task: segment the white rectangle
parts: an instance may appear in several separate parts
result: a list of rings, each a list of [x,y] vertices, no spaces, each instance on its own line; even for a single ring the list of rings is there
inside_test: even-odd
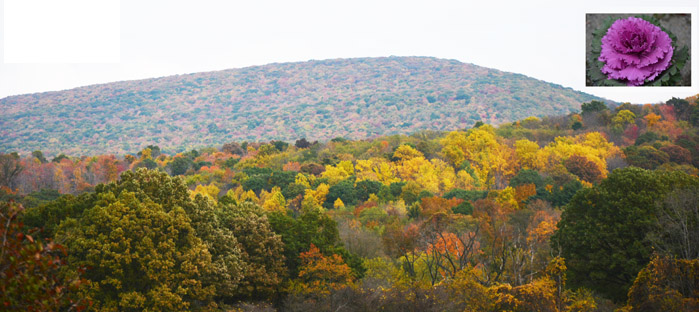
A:
[[[3,16],[4,28],[3,34],[4,56],[4,63],[103,63],[120,62],[120,0],[5,0]]]

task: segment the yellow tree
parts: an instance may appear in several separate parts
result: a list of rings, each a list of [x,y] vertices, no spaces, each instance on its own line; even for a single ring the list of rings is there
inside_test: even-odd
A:
[[[539,149],[539,145],[535,142],[526,139],[522,139],[515,142],[515,154],[523,170],[524,169],[535,169],[540,168],[538,162],[537,153]]]
[[[357,160],[355,167],[356,172],[356,176],[357,182],[365,180],[369,180],[378,181],[378,178],[373,170],[374,162],[374,158],[370,159],[362,160]]]
[[[439,180],[439,176],[436,169],[431,162],[425,160],[423,164],[418,167],[417,175],[415,177],[415,181],[421,186],[425,189],[432,193],[439,193],[440,189],[439,188],[440,181]]]
[[[334,203],[334,205],[333,205],[335,209],[340,209],[345,207],[345,206],[341,199],[338,197]]]
[[[394,182],[398,182],[401,180],[396,175],[396,168],[394,164],[383,158],[378,158],[374,157],[366,160],[357,160],[355,167],[357,182],[368,180],[378,181],[386,185],[389,185]]]
[[[400,179],[396,175],[396,168],[394,164],[390,162],[383,161],[373,168],[373,170],[377,177],[379,182],[381,182],[386,185],[390,185],[392,183],[396,182],[400,182]]]
[[[649,128],[652,128],[661,118],[661,116],[652,112],[648,114],[643,118],[646,120],[646,121]]]
[[[430,166],[430,163],[423,157],[417,157],[406,160],[402,160],[398,162],[396,169],[400,178],[407,181],[415,181],[418,177],[420,172],[420,168],[426,166]]]
[[[555,284],[549,277],[543,277],[526,284],[514,288],[508,284],[503,284],[493,287],[496,294],[495,302],[496,310],[501,311],[558,311]]]
[[[404,161],[419,157],[424,157],[424,155],[420,152],[408,145],[400,145],[396,150],[393,155],[394,158]]]
[[[246,191],[248,192],[243,192],[240,196],[240,201],[244,202],[245,201],[249,201],[254,203],[258,203],[259,202],[259,198],[257,196],[254,191],[250,190]]]
[[[277,189],[272,192],[264,203],[263,206],[264,209],[270,212],[284,212],[286,209],[286,201],[284,197],[281,192]]]
[[[351,160],[343,160],[338,163],[337,166],[339,168],[346,172],[349,175],[353,175],[354,173],[354,167]]]
[[[441,142],[443,146],[442,153],[449,163],[455,166],[460,166],[465,159],[470,162],[480,181],[484,181],[486,185],[491,186],[496,184],[503,186],[507,178],[515,174],[517,163],[514,151],[507,146],[499,143],[496,138],[493,127],[487,125],[469,131],[467,135],[461,132],[453,132],[448,134]]]
[[[140,160],[152,159],[151,153],[152,155],[152,151],[150,148],[146,148],[141,151],[141,155]]]
[[[591,132],[574,137],[558,137],[551,143],[537,152],[537,157],[543,161],[540,169],[550,172],[557,170],[564,165],[566,160],[575,155],[583,156],[589,161],[593,162],[599,170],[601,179],[607,176],[606,159],[614,156],[618,156],[622,155],[621,150],[612,143],[607,141],[601,133],[597,132]]]
[[[305,197],[311,197],[315,199],[319,204],[325,202],[327,194],[328,194],[329,190],[329,185],[324,183],[322,183],[315,189],[317,190],[307,189],[305,192]]]
[[[303,200],[301,205],[304,210],[322,210],[322,204],[326,201],[326,197],[329,192],[329,187],[326,183],[321,183],[315,190],[311,189],[306,189]]]
[[[612,119],[612,129],[616,132],[620,132],[624,129],[626,125],[633,123],[634,123],[636,117],[634,113],[629,110],[620,110]]]
[[[475,188],[479,186],[476,182],[478,182],[474,179],[472,175],[467,172],[466,170],[459,170],[456,175],[455,184],[454,183],[454,188],[458,188],[466,190],[472,190],[477,189]]]
[[[495,201],[504,207],[507,207],[511,209],[515,209],[519,207],[518,203],[517,198],[516,190],[509,186],[504,189],[498,192],[498,194]]]
[[[492,311],[496,308],[494,307],[495,299],[495,294],[493,290],[481,284],[478,277],[483,274],[480,270],[472,267],[468,267],[457,272],[455,277],[449,281],[447,285],[451,300],[456,303],[464,307],[463,311]]]
[[[330,185],[334,185],[354,174],[354,167],[351,161],[341,161],[336,166],[326,165],[326,170],[322,173],[322,177],[327,178]]]
[[[629,110],[620,110],[612,119],[613,124],[618,125],[622,125],[622,126],[626,124],[633,123],[636,117],[634,113]]]
[[[455,131],[453,132],[449,132],[446,137],[439,142],[443,145],[442,151],[443,157],[452,165],[458,168],[465,159],[466,161],[466,154],[464,150],[467,145],[467,137],[466,133],[462,132]]]
[[[240,201],[241,199],[241,197],[245,192],[242,186],[238,186],[238,187],[234,189],[230,189],[227,191],[225,196],[226,196],[236,201]]]
[[[421,187],[433,193],[439,193],[439,178],[435,169],[432,163],[423,157],[415,157],[408,159],[399,161],[397,168],[399,175],[403,180],[416,182]]]
[[[431,163],[437,178],[438,190],[440,194],[453,189],[456,182],[456,175],[453,168],[447,163],[439,159],[433,159],[429,162]]]
[[[193,200],[195,198],[197,194],[199,194],[215,201],[218,199],[218,194],[220,193],[220,189],[215,185],[212,183],[206,186],[202,185],[201,184],[196,187],[194,191],[190,192],[190,196]]]
[[[309,188],[311,187],[308,179],[304,174],[300,173],[298,173],[295,178],[295,183],[303,186],[307,188]]]

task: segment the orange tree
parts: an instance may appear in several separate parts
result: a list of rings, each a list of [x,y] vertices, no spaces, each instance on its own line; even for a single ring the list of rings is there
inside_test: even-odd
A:
[[[296,288],[296,291],[306,294],[316,294],[314,295],[328,294],[332,291],[352,284],[354,278],[352,275],[351,269],[338,254],[332,254],[328,256],[323,255],[315,245],[311,244],[309,250],[300,254],[301,264],[299,273],[298,282],[293,284]]]

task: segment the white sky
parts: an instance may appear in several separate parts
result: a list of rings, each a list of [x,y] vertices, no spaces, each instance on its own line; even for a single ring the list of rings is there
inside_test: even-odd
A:
[[[504,1],[490,0],[468,1],[382,1],[378,0],[328,1],[245,1],[199,0],[180,1],[142,0],[1,0],[0,46],[0,98],[16,94],[68,89],[90,84],[259,65],[276,62],[304,61],[314,59],[386,56],[431,56],[450,59],[522,74],[615,100],[637,103],[657,103],[673,96],[684,97],[699,93],[696,56],[698,4],[696,0],[632,1],[593,0],[585,1]],[[693,87],[669,88],[585,88],[585,13],[643,13],[692,13]]]

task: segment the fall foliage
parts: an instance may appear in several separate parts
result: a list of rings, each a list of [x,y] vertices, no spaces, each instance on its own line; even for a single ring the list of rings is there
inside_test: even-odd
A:
[[[633,310],[691,310],[696,308],[695,263],[699,247],[696,198],[699,169],[699,137],[690,117],[699,105],[694,98],[685,105],[674,100],[658,105],[608,107],[586,102],[580,114],[527,119],[494,127],[487,124],[449,132],[427,131],[355,141],[338,136],[328,142],[229,142],[221,146],[173,153],[149,143],[132,155],[58,156],[48,160],[42,152],[0,154],[0,193],[4,219],[0,233],[9,233],[3,247],[2,277],[3,305],[14,307],[36,306],[38,310],[91,308],[110,310],[230,310],[231,306],[247,302],[266,302],[280,310],[347,309],[365,310],[594,311],[597,307]]]

